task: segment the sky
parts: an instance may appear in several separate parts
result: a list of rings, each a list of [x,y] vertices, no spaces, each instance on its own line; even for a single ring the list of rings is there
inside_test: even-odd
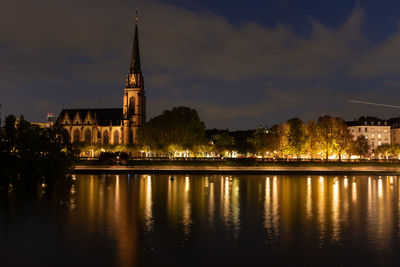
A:
[[[400,116],[400,109],[371,106],[348,102],[352,99],[400,106],[400,1],[350,0],[323,1],[317,0],[236,1],[232,0],[52,0],[3,0],[0,12],[0,90],[1,117],[9,114],[24,115],[26,119],[36,122],[45,121],[48,112],[59,113],[62,108],[105,108],[122,107],[122,96],[130,60],[133,37],[135,9],[139,8],[139,27],[141,58],[147,101],[147,119],[175,106],[188,106],[196,109],[208,128],[253,129],[261,125],[271,126],[297,116],[305,121],[314,120],[323,115],[340,116],[349,121],[363,115],[387,118]]]

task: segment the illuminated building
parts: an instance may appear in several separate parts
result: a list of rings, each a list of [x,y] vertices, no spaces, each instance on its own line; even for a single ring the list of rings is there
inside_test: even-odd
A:
[[[137,129],[142,126],[146,119],[146,101],[144,87],[144,82],[140,62],[139,43],[138,28],[137,23],[138,19],[136,16],[135,30],[132,53],[129,72],[127,76],[123,99],[123,108],[87,109],[63,109],[60,114],[57,121],[62,127],[68,131],[72,142],[102,143],[105,144],[131,144],[137,142]]]
[[[387,121],[376,118],[375,117],[363,116],[357,120],[349,122],[347,122],[348,128],[353,137],[354,141],[360,136],[365,136],[371,146],[372,152],[379,146],[383,144],[391,144],[390,133],[391,135],[390,125],[388,125]]]
[[[400,118],[392,118],[388,120],[388,124],[392,125],[391,126],[391,144],[399,144],[400,142]]]

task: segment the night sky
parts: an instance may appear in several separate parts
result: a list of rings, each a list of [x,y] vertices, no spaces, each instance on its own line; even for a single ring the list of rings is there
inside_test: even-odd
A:
[[[386,118],[400,116],[400,110],[350,103],[352,99],[396,105],[400,105],[400,1],[350,0],[323,1],[319,0],[234,1],[230,0],[135,1],[121,0],[2,0],[0,11],[0,99],[2,116],[12,113],[16,115],[24,114],[29,121],[45,121],[47,112],[59,113],[62,108],[93,108],[122,107],[122,97],[131,54],[135,9],[139,6],[140,22],[139,28],[141,55],[147,99],[147,115],[148,119],[174,106],[182,105],[196,108],[208,128],[246,129],[283,122],[292,117],[298,117],[306,121],[327,114],[351,120],[361,115],[371,115]]]

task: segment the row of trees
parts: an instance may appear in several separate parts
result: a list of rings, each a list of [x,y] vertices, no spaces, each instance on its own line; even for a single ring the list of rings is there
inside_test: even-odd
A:
[[[383,145],[378,146],[376,150],[375,151],[376,154],[379,154],[387,158],[390,156],[399,156],[400,154],[400,144],[381,144]]]
[[[367,155],[370,149],[368,141],[362,136],[355,140],[349,131],[347,125],[343,119],[326,116],[319,118],[317,123],[310,121],[306,124],[298,118],[293,118],[282,124],[273,126],[270,130],[260,128],[255,132],[253,141],[257,152],[263,154],[272,154],[280,157],[295,156],[298,158],[302,155],[307,155],[312,159],[317,155],[322,156],[326,159],[331,155],[336,155],[340,161],[344,154],[349,155],[358,155],[362,157]]]
[[[178,107],[163,112],[162,114],[153,118],[138,130],[139,145],[144,149],[159,152],[191,151],[196,154],[203,153],[228,154],[235,151],[243,155],[253,155],[258,154],[263,156],[280,158],[308,156],[312,159],[317,156],[327,159],[334,154],[340,161],[343,155],[357,155],[364,158],[369,152],[370,148],[367,140],[362,136],[355,141],[343,119],[328,116],[320,117],[317,122],[311,121],[305,123],[298,118],[293,118],[282,124],[276,125],[269,129],[262,127],[254,131],[243,131],[233,132],[216,130],[207,141],[205,126],[195,110],[185,107]]]

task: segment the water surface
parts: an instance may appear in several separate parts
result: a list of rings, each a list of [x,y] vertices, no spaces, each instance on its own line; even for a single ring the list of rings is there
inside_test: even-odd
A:
[[[292,266],[306,265],[333,266],[400,265],[400,189],[398,176],[355,176],[268,176],[174,175],[175,180],[171,181],[167,175],[78,175],[53,183],[40,182],[28,184],[24,182],[0,185],[0,262],[10,265],[71,266],[251,266],[279,265]]]

